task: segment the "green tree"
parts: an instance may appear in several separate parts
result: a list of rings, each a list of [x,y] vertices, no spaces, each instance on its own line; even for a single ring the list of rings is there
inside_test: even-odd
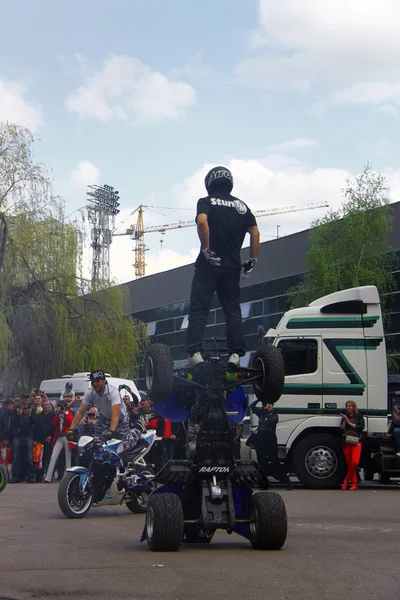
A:
[[[5,394],[16,393],[46,378],[57,377],[65,373],[103,368],[115,375],[134,376],[144,337],[143,325],[128,316],[129,292],[127,286],[103,288],[88,295],[81,294],[89,285],[77,272],[82,254],[82,225],[78,218],[72,222],[66,222],[63,201],[54,195],[49,176],[44,166],[34,162],[32,149],[34,140],[27,129],[3,122],[0,126],[0,378]]]
[[[392,272],[397,262],[396,256],[389,244],[389,235],[392,229],[392,219],[390,203],[390,193],[385,177],[375,172],[368,165],[354,181],[348,180],[343,191],[344,200],[339,210],[331,210],[323,217],[312,222],[309,236],[310,248],[307,254],[307,268],[303,280],[288,292],[292,308],[305,306],[317,298],[341,290],[366,285],[375,285],[379,290],[386,332],[390,326],[390,293],[397,287]],[[390,371],[397,368],[397,359],[388,353],[388,363]]]
[[[339,210],[331,210],[323,217],[312,222],[309,236],[310,248],[307,254],[307,268],[303,281],[289,291],[292,308],[306,305],[317,298],[336,291],[364,285],[374,285],[378,288],[383,306],[388,295],[395,287],[396,283],[392,274],[392,268],[395,262],[395,256],[389,244],[389,236],[392,226],[389,189],[384,176],[375,172],[368,166],[354,181],[347,180],[344,192],[344,200]]]

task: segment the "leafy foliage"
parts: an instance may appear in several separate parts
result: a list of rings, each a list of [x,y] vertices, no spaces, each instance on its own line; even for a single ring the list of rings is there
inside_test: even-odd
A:
[[[344,201],[340,210],[330,210],[323,218],[314,220],[309,235],[310,249],[307,255],[307,270],[303,281],[297,286],[289,291],[293,308],[306,305],[318,297],[340,290],[365,285],[376,285],[384,305],[386,295],[395,288],[395,281],[392,274],[392,269],[396,260],[389,243],[388,239],[392,226],[389,191],[385,178],[367,166],[354,182],[348,180],[344,192]]]
[[[43,166],[34,162],[32,150],[33,138],[25,128],[3,123],[0,127],[0,380],[5,394],[15,393],[46,378],[58,377],[65,373],[82,372],[101,367],[116,376],[133,377],[144,338],[143,326],[126,314],[126,307],[130,305],[128,287],[105,287],[89,296],[81,293],[89,284],[76,274],[82,250],[82,227],[80,221],[66,222],[63,201],[54,195],[48,174]]]

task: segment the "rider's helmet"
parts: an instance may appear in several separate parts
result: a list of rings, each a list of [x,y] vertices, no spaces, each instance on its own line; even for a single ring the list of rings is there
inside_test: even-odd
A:
[[[225,167],[221,166],[216,166],[208,172],[205,178],[205,186],[208,193],[210,195],[213,193],[220,192],[229,194],[233,188],[233,177],[231,171]]]
[[[67,382],[65,386],[66,389],[72,390],[73,386],[72,382]]]

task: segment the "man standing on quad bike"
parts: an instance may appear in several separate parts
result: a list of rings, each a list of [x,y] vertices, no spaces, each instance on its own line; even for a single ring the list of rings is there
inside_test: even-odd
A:
[[[67,439],[72,441],[76,427],[78,426],[82,419],[86,410],[91,402],[97,407],[99,412],[96,427],[96,435],[101,436],[106,441],[112,438],[121,439],[129,432],[129,419],[127,409],[117,388],[109,384],[106,379],[103,371],[99,370],[90,372],[91,387],[85,394],[77,411],[67,434]]]
[[[188,366],[194,366],[204,361],[203,355],[204,351],[203,341],[206,323],[213,295],[216,292],[225,315],[227,343],[230,356],[228,362],[233,367],[240,367],[240,356],[244,356],[245,350],[240,303],[240,276],[245,279],[255,267],[259,250],[259,240],[260,236],[255,217],[247,205],[239,199],[231,195],[233,187],[233,178],[231,172],[225,167],[219,166],[213,168],[205,177],[205,185],[208,195],[198,201],[196,219],[198,235],[201,243],[201,250],[195,263],[195,272],[192,283],[186,345],[186,350],[189,356]],[[246,233],[250,233],[250,258],[242,264],[240,252]]]

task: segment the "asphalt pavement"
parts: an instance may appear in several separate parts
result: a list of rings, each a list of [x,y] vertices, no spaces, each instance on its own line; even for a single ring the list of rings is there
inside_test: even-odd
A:
[[[279,490],[286,503],[289,527],[286,543],[281,551],[255,551],[248,541],[236,535],[217,532],[210,545],[183,545],[177,553],[152,553],[140,539],[145,516],[131,514],[126,507],[93,508],[83,520],[68,520],[57,507],[57,483],[49,485],[10,484],[0,495],[0,599],[65,599],[128,600],[234,598],[285,600],[391,600],[399,596],[400,584],[400,489],[362,488],[355,492],[302,490],[296,487],[293,491]]]

